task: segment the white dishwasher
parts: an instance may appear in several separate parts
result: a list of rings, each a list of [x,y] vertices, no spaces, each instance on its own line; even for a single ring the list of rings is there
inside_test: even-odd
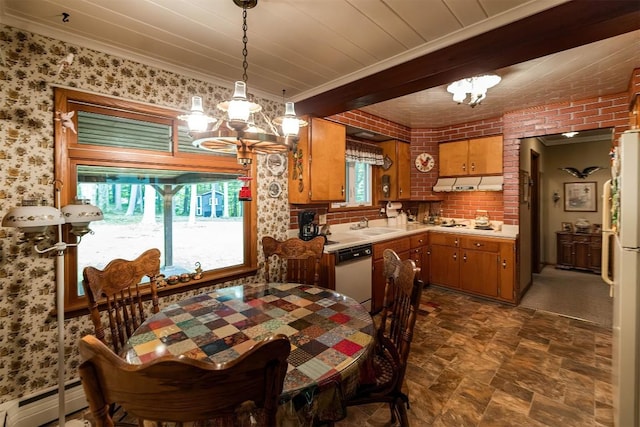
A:
[[[335,283],[335,290],[340,293],[354,299],[363,305],[369,312],[371,309],[372,287],[372,246],[368,244],[341,249],[336,252]]]

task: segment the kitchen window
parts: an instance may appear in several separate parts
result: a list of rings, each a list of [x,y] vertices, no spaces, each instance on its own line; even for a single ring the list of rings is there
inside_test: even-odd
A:
[[[346,180],[346,202],[331,203],[331,208],[340,208],[372,206],[372,165],[381,165],[383,161],[382,149],[376,146],[371,144],[352,141],[347,141],[346,150],[346,166],[345,170]]]
[[[91,224],[94,233],[84,236],[80,245],[69,248],[66,258],[65,311],[72,312],[86,307],[81,271],[88,265],[101,268],[115,258],[133,259],[146,250],[155,247],[161,251],[161,271],[166,277],[193,272],[198,266],[204,271],[203,279],[188,287],[206,286],[255,273],[257,262],[256,247],[250,243],[256,239],[253,202],[240,202],[237,195],[242,184],[234,153],[213,154],[193,147],[185,125],[176,118],[179,113],[173,110],[63,89],[56,89],[56,109],[74,113],[75,132],[62,126],[56,126],[56,179],[63,183],[61,194],[61,205],[72,203],[74,199],[87,199],[102,209],[105,219]],[[64,240],[72,242],[73,236],[67,233]]]

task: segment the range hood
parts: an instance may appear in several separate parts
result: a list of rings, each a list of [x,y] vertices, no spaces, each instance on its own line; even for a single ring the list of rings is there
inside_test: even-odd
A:
[[[482,177],[470,177],[448,178],[439,178],[435,185],[432,187],[434,192],[472,191],[503,191],[503,176],[484,176]]]

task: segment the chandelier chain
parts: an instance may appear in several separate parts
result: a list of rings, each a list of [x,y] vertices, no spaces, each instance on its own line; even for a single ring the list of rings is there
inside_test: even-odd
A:
[[[243,39],[242,37],[243,47],[242,51],[243,59],[243,73],[242,78],[246,85],[248,78],[247,70],[248,68],[247,54],[248,55],[247,45],[248,41],[247,32],[247,9],[243,7],[243,27],[242,25],[243,33]]]

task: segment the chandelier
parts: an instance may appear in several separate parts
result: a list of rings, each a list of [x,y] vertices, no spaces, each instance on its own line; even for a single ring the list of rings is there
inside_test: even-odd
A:
[[[453,100],[458,103],[464,103],[469,95],[469,101],[468,103],[472,108],[481,103],[482,100],[486,98],[486,93],[488,89],[498,84],[501,80],[500,76],[491,74],[489,75],[476,76],[459,80],[448,85],[447,91],[453,94]]]
[[[235,4],[243,10],[243,36],[242,40],[243,70],[242,81],[236,81],[232,98],[217,105],[217,109],[223,113],[223,118],[220,119],[206,115],[203,108],[203,102],[201,96],[193,96],[191,110],[189,114],[177,117],[187,122],[191,134],[194,139],[193,145],[202,149],[217,152],[235,152],[239,163],[245,168],[252,162],[253,153],[266,154],[286,151],[293,148],[298,139],[299,128],[308,125],[306,121],[300,119],[295,116],[294,102],[286,102],[284,115],[271,120],[265,116],[260,105],[253,102],[247,96],[248,65],[247,56],[247,10],[256,7],[258,0],[232,0]],[[254,122],[254,115],[260,113],[270,127],[269,132],[257,127]]]

